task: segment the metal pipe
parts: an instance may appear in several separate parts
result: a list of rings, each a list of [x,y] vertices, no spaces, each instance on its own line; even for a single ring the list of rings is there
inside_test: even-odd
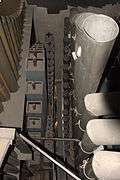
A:
[[[120,119],[92,119],[94,120],[90,120],[87,125],[86,130],[88,135],[92,142],[96,145],[119,145],[120,143]]]
[[[77,180],[82,180],[78,177],[72,172],[64,166],[61,164],[59,162],[49,155],[39,147],[37,146],[27,138],[21,134],[19,134],[20,136],[23,140],[34,148],[42,154],[51,161],[58,166],[68,174],[72,177]]]
[[[120,178],[120,152],[116,152],[104,151],[100,151],[95,153],[92,161],[92,167],[95,174],[97,178],[103,180],[103,179],[108,180],[119,180]]]
[[[74,20],[74,24],[76,28],[75,49],[75,53],[77,57],[75,61],[74,71],[75,83],[75,94],[77,111],[81,114],[81,120],[82,118],[81,125],[84,130],[85,128],[88,120],[84,116],[86,109],[85,111],[84,99],[85,95],[91,93],[96,92],[106,65],[116,38],[119,32],[119,28],[116,22],[111,18],[107,16],[101,14],[85,13],[80,13],[82,14],[77,15]]]
[[[110,115],[108,116],[112,115],[117,116],[115,115],[120,115],[120,92],[108,92],[106,93],[95,93],[86,95],[84,100],[85,104],[85,106],[88,112],[89,112],[95,116],[101,116]]]

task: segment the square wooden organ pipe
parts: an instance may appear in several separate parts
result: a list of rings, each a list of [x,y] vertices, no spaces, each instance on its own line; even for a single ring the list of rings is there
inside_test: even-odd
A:
[[[55,71],[55,45],[54,38],[53,33],[52,35],[49,31],[45,36],[45,44],[46,60],[46,66],[47,78],[48,94],[48,102],[52,104],[53,103],[54,89]]]
[[[10,93],[16,92],[18,90],[19,86],[18,85],[19,71],[20,65],[19,67],[20,57],[20,53],[22,42],[22,32],[23,26],[24,14],[25,4],[23,0],[18,0],[13,3],[7,0],[7,2],[6,3],[0,2],[2,3],[0,6],[0,113],[3,109],[2,102],[10,99]]]

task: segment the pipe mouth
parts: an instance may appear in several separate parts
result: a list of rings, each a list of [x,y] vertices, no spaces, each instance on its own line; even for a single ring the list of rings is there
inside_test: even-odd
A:
[[[82,25],[83,28],[87,35],[97,42],[108,42],[114,40],[117,36],[119,32],[119,28],[117,23],[110,17],[102,14],[93,14],[91,15],[86,18],[85,19]]]

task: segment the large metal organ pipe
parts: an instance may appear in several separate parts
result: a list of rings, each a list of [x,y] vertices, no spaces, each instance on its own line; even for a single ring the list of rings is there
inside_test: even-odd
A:
[[[103,180],[101,179],[110,180],[119,180],[120,178],[120,153],[118,152],[102,151],[100,151],[95,153],[92,161],[92,167],[95,174],[98,179]]]
[[[106,93],[94,93],[86,95],[84,99],[85,106],[87,111],[94,116],[105,116],[107,115],[116,117],[117,116],[120,114],[120,92],[108,92]]]
[[[85,13],[81,13],[81,14],[74,15],[71,20],[71,22],[74,22],[75,28],[75,37],[74,35],[75,43],[75,53],[76,55],[74,71],[75,85],[75,102],[77,110],[78,113],[81,114],[81,120],[82,118],[81,125],[83,129],[85,129],[87,122],[84,121],[88,119],[84,117],[85,111],[84,100],[85,94],[86,96],[89,92],[90,93],[96,92],[106,65],[109,57],[116,38],[119,32],[119,28],[117,24],[112,18],[102,14]]]
[[[85,160],[84,159],[83,171],[86,178],[92,180],[98,179],[101,180],[119,180],[120,178],[120,170],[119,172],[120,164],[120,154],[119,152],[103,151],[98,151],[94,153],[93,157],[89,158]]]
[[[88,135],[92,142],[96,145],[119,145],[120,143],[120,120],[118,119],[92,119],[94,120],[90,120],[87,125],[86,130]]]
[[[99,112],[108,113],[103,115],[110,115],[115,113],[119,108],[113,101],[115,102],[114,97],[111,103],[111,93],[101,98],[102,94],[99,99],[92,96],[88,96],[88,94],[96,92],[103,74],[104,70],[109,58],[112,49],[117,36],[119,32],[119,28],[116,22],[112,18],[102,14],[86,13],[78,13],[77,11],[73,10],[70,17],[71,18],[71,22],[75,28],[72,35],[73,39],[75,45],[73,54],[74,64],[74,96],[76,111],[80,118],[80,128],[84,130],[84,134],[82,140],[79,144],[80,148],[80,162],[84,164],[82,165],[84,175],[89,179],[96,179],[96,177],[99,179],[107,179],[111,180],[115,179],[119,179],[120,176],[118,172],[119,164],[117,165],[118,160],[120,155],[113,152],[108,153],[103,151],[104,149],[104,145],[119,145],[119,120],[115,119],[97,119],[89,121],[90,117],[87,112],[87,110],[95,116],[99,116]],[[110,170],[106,173],[105,169],[109,166]],[[98,101],[102,100],[101,107],[98,102]],[[112,97],[118,95],[114,94]],[[92,101],[92,97],[93,97],[94,101]]]

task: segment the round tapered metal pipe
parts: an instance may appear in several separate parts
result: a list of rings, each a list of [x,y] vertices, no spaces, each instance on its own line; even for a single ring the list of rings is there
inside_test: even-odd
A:
[[[105,115],[113,116],[120,115],[120,92],[109,92],[105,93],[94,93],[86,95],[84,99],[85,105],[87,111],[95,116],[107,116]]]
[[[96,92],[103,74],[104,70],[110,55],[113,46],[116,38],[119,32],[119,28],[116,22],[110,17],[106,16],[102,14],[84,13],[82,13],[74,17],[74,24],[76,28],[75,49],[75,53],[77,57],[75,61],[74,70],[74,75],[75,79],[74,84],[75,90],[75,98],[77,99],[76,103],[77,111],[81,114],[81,120],[82,118],[81,125],[84,130],[85,128],[87,123],[85,120],[88,118],[84,118],[85,112],[86,111],[84,103],[84,98],[87,94],[91,93]]]
[[[99,145],[119,145],[120,143],[120,119],[92,119],[94,120],[90,120],[87,125],[86,130],[89,137],[94,144]]]
[[[120,152],[116,152],[104,151],[100,151],[95,153],[92,161],[92,167],[95,174],[98,179],[103,180],[103,179],[108,180],[119,180],[120,178]]]

